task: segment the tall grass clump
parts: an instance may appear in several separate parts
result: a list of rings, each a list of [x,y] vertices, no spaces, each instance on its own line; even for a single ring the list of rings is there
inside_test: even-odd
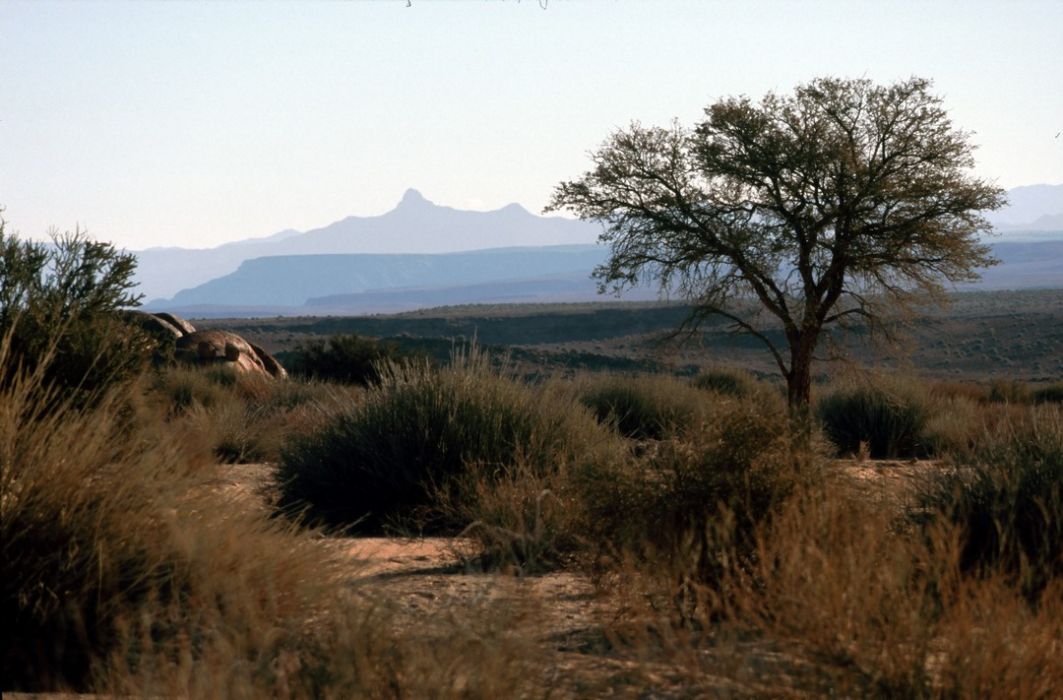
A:
[[[589,455],[607,438],[590,416],[554,392],[524,384],[491,367],[490,359],[473,349],[469,354],[458,353],[450,366],[436,370],[425,363],[388,366],[379,383],[370,387],[362,400],[317,432],[292,442],[283,452],[278,475],[283,485],[283,505],[291,509],[308,508],[308,517],[334,526],[376,530],[395,518],[432,506],[432,494],[472,467],[485,476],[500,474],[520,460],[537,473],[546,473]]]
[[[713,392],[725,396],[741,398],[749,395],[756,390],[756,379],[747,373],[737,370],[722,368],[713,368],[698,374],[692,381],[692,385],[699,389]]]
[[[90,409],[68,401],[46,379],[47,371],[41,365],[32,373],[18,373],[0,392],[0,539],[3,555],[0,601],[4,623],[0,673],[6,690],[90,689],[130,675],[165,677],[181,661],[220,653],[240,655],[240,663],[265,684],[280,635],[295,640],[300,622],[323,597],[317,587],[328,565],[307,540],[234,506],[224,495],[206,487],[210,465],[144,417],[131,416],[128,396],[112,393],[100,397]],[[7,343],[0,343],[0,360],[8,360]]]
[[[920,513],[928,512],[960,528],[963,538],[958,562],[963,570],[980,576],[1001,575],[1013,583],[1030,599],[1036,599],[1052,579],[1063,578],[1063,413],[1058,406],[1040,406],[1031,408],[1030,420],[1021,424],[1004,423],[989,431],[974,450],[958,459],[957,464],[934,481],[920,499]]]
[[[578,388],[581,403],[593,411],[599,421],[614,427],[622,435],[629,438],[658,440],[679,435],[697,425],[705,417],[705,406],[709,402],[703,394],[683,382],[667,376],[652,376],[603,375],[583,379]]]
[[[893,509],[873,503],[833,482],[803,485],[772,519],[756,530],[754,557],[725,563],[721,585],[701,593],[726,626],[747,638],[759,636],[803,651],[825,684],[820,693],[856,697],[1051,697],[1060,677],[1060,634],[1063,629],[1063,586],[1055,579],[1039,607],[1032,607],[1001,576],[965,577],[956,565],[963,539],[961,531],[949,522],[937,522],[918,537],[898,527]]]
[[[1029,389],[1024,382],[1013,380],[995,379],[990,382],[987,397],[988,402],[1000,403],[1017,404],[1029,403],[1031,397]]]
[[[356,388],[311,381],[307,382],[294,379],[283,381],[221,367],[197,367],[175,366],[160,370],[155,374],[149,394],[150,401],[160,413],[165,415],[173,432],[184,436],[187,442],[209,448],[219,462],[232,463],[276,462],[285,443],[294,436],[311,433],[359,392]]]
[[[929,450],[924,430],[930,417],[926,394],[912,383],[897,381],[888,382],[880,380],[876,382],[862,382],[836,388],[819,400],[816,409],[825,434],[841,454],[854,454],[860,452],[862,444],[866,445],[872,458],[888,458],[925,456]]]
[[[729,400],[716,404],[706,420],[679,440],[666,441],[636,464],[613,463],[605,468],[581,472],[587,539],[602,549],[599,555],[614,561],[632,557],[668,575],[710,586],[718,584],[726,561],[750,556],[756,527],[772,518],[803,478],[810,478],[811,461],[796,452],[789,437],[788,420],[784,407],[751,400]]]

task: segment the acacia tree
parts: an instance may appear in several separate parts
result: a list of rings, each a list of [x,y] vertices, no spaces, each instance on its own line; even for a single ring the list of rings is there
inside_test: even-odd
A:
[[[866,80],[824,78],[797,87],[792,95],[767,94],[758,104],[745,97],[723,99],[705,108],[706,119],[690,131],[674,122],[669,128],[645,128],[637,123],[612,135],[592,156],[594,167],[577,180],[559,183],[547,210],[570,209],[582,219],[603,222],[601,241],[611,245],[611,258],[595,271],[601,290],[621,290],[649,277],[692,304],[689,328],[716,314],[730,320],[735,330],[751,333],[767,346],[787,383],[791,411],[808,413],[813,356],[826,328],[834,324],[873,323],[925,299],[942,303],[946,284],[978,278],[974,270],[994,263],[978,234],[992,229],[981,213],[1004,205],[1004,191],[971,175],[973,146],[969,134],[954,127],[927,79],[914,78],[883,87]]]

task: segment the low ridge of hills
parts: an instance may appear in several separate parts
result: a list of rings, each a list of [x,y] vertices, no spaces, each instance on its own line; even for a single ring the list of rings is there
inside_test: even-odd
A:
[[[447,304],[585,301],[600,298],[590,272],[608,258],[608,248],[593,243],[601,227],[597,224],[562,218],[537,216],[515,204],[490,212],[465,211],[433,204],[411,189],[394,210],[377,217],[351,217],[305,233],[289,230],[267,237],[231,243],[209,250],[153,249],[139,253],[141,289],[148,297],[170,295],[170,299],[154,298],[146,307],[200,316],[229,316],[390,313]],[[1063,287],[1063,185],[1039,185],[1011,190],[1012,206],[989,217],[1002,234],[987,240],[1001,264],[983,271],[980,282],[958,288],[990,290]],[[624,299],[637,300],[655,298],[653,289],[636,289]]]

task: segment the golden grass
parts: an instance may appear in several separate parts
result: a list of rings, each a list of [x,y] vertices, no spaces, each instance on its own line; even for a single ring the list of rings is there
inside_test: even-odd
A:
[[[165,417],[149,410],[151,401],[131,400],[135,388],[124,387],[85,411],[56,400],[37,375],[19,375],[0,396],[0,541],[4,552],[0,594],[5,629],[1,654],[4,690],[100,692],[120,695],[207,698],[310,697],[505,697],[534,678],[525,668],[532,658],[524,642],[507,640],[501,612],[471,606],[462,626],[452,625],[445,646],[395,625],[388,603],[345,595],[334,555],[314,536],[236,500],[215,486],[218,468],[208,451],[189,444]]]
[[[574,399],[581,387],[557,381],[532,388],[477,368],[458,368],[447,379],[469,394],[543,415],[505,464],[472,462],[462,478],[432,493],[435,508],[468,527],[501,590],[507,576],[560,567],[599,586],[593,605],[608,609],[609,624],[589,630],[578,651],[542,635],[549,600],[513,602],[516,595],[467,599],[423,621],[371,581],[351,584],[350,567],[318,532],[302,530],[217,488],[219,439],[236,434],[247,448],[274,455],[293,434],[310,435],[331,416],[367,400],[365,394],[297,383],[256,384],[186,369],[117,388],[91,408],[77,408],[41,384],[41,374],[19,375],[0,392],[0,527],[4,689],[89,691],[124,695],[206,698],[535,697],[682,692],[711,695],[898,697],[1057,697],[1063,684],[1063,581],[1051,570],[1033,600],[1004,568],[965,569],[962,554],[971,530],[933,505],[913,519],[896,500],[866,498],[837,464],[786,439],[786,419],[774,395],[678,394],[670,380],[637,379],[647,402],[696,401],[695,419],[655,440],[623,440],[602,430]],[[1030,453],[1021,436],[1032,430],[1052,450],[1063,435],[1060,407],[980,402],[961,389],[933,395],[929,424],[949,447],[950,465],[976,458],[992,469],[1011,469]],[[561,446],[548,456],[526,452],[549,442],[541,426],[563,426]],[[408,374],[392,378],[433,388],[436,376]],[[490,412],[473,414],[481,427],[498,427]]]

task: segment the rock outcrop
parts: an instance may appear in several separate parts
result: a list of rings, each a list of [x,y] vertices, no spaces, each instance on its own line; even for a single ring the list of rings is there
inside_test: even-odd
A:
[[[179,330],[182,335],[195,333],[197,329],[188,321],[173,314],[166,312],[155,312],[152,316],[167,322]]]
[[[125,320],[139,328],[157,341],[169,343],[181,337],[185,333],[180,326],[174,324],[161,316],[137,310],[127,310],[122,312]],[[186,321],[182,321],[185,325],[192,327]]]
[[[288,374],[278,361],[261,347],[251,344],[237,334],[221,330],[198,330],[189,322],[173,314],[162,312],[154,314],[136,310],[125,311],[126,318],[153,337],[158,342],[157,359],[172,362],[172,358],[185,363],[196,365],[225,364],[241,372],[256,373],[280,379],[286,378]]]
[[[254,348],[240,336],[230,332],[221,330],[203,330],[184,335],[176,341],[176,356],[178,360],[192,364],[206,365],[213,364],[226,364],[241,372],[258,373],[270,376],[278,376],[279,363],[271,357],[274,371],[270,372]]]

